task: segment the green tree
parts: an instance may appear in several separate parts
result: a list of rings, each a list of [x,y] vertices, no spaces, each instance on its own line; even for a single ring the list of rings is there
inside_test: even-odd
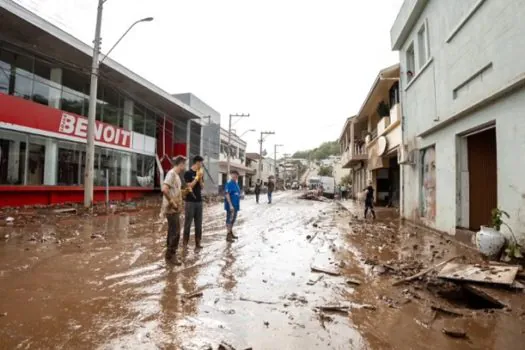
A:
[[[321,167],[318,173],[319,176],[333,176],[333,168],[330,166],[326,167]]]
[[[299,151],[293,154],[294,159],[295,158],[311,159],[312,161],[317,160],[325,159],[332,155],[340,155],[340,146],[338,141],[333,141],[329,142],[322,143],[319,147],[309,150]]]

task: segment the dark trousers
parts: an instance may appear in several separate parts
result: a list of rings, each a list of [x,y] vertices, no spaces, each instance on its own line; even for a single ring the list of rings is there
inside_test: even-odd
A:
[[[189,201],[185,203],[185,216],[183,240],[184,245],[188,245],[192,222],[194,222],[195,234],[195,242],[197,246],[200,242],[202,237],[203,207],[202,202],[189,202]]]
[[[167,245],[167,249],[166,254],[168,256],[175,254],[179,244],[180,238],[180,228],[181,230],[180,221],[180,214],[175,213],[173,214],[167,214],[166,216],[168,223]]]
[[[271,205],[272,201],[272,192],[268,192],[268,203],[270,203]]]
[[[260,193],[261,192],[256,192],[255,195],[256,199],[256,203],[259,203]]]
[[[370,209],[374,219],[376,216],[373,205],[373,201],[370,199],[366,199],[365,202],[365,210],[364,215],[366,219],[366,217],[369,209]]]

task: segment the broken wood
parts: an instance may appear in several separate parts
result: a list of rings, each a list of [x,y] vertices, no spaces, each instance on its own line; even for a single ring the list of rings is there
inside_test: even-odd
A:
[[[496,284],[501,284],[509,286],[514,282],[518,270],[518,266],[514,266],[506,265],[507,266],[492,265],[486,266],[470,264],[449,263],[441,270],[438,276],[440,278],[459,281],[472,282]]]
[[[276,302],[272,302],[256,300],[251,299],[243,297],[240,297],[240,299],[241,301],[257,303],[258,304],[264,304],[273,305],[277,304]]]
[[[485,300],[492,304],[497,308],[503,308],[507,305],[500,300],[487,288],[483,288],[483,287],[468,283],[466,283],[461,286],[464,288],[468,291]]]
[[[466,332],[462,330],[458,329],[451,329],[443,328],[442,332],[447,335],[454,338],[465,338],[466,336]]]
[[[353,285],[357,285],[357,286],[361,285],[361,281],[360,281],[356,279],[354,279],[350,278],[346,280],[346,284]]]
[[[309,239],[310,244],[313,240],[314,238],[315,240],[316,235],[317,237],[318,232],[314,232],[316,233]]]
[[[448,259],[442,262],[432,266],[414,275],[401,280],[397,281],[392,284],[394,286],[407,282],[408,282],[423,276],[437,268],[442,266],[459,257],[460,256],[455,256],[453,257]]]
[[[340,276],[341,274],[339,272],[335,271],[328,270],[312,266],[311,269],[312,272],[323,273],[333,276]]]
[[[77,211],[77,209],[75,208],[63,208],[59,209],[55,209],[54,208],[53,213],[57,214],[68,213],[76,213]]]
[[[189,293],[184,295],[183,297],[186,299],[190,299],[204,296],[202,291],[197,291],[195,292]]]
[[[318,282],[324,278],[324,275],[320,275],[316,280],[311,280],[307,282],[307,285],[313,286],[314,285]]]
[[[458,317],[462,317],[465,316],[461,313],[454,310],[447,309],[440,306],[431,306],[431,309],[434,311],[443,313],[450,316]]]
[[[327,306],[319,306],[318,309],[323,312],[333,312],[348,313],[348,312],[350,309],[350,307],[348,306],[334,305],[329,305]]]

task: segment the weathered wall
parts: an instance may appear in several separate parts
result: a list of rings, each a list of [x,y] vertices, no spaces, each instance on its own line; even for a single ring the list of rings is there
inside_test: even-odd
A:
[[[525,14],[525,0],[508,0],[504,1],[486,0],[441,0],[428,2],[400,50],[401,74],[401,98],[403,109],[403,143],[416,150],[416,166],[402,165],[402,213],[405,217],[416,220],[421,218],[423,183],[421,149],[435,144],[435,218],[426,220],[429,226],[454,234],[456,226],[468,211],[464,210],[465,203],[464,178],[468,173],[461,174],[460,161],[459,134],[475,129],[487,123],[495,122],[497,130],[498,184],[498,206],[510,213],[512,229],[525,237],[525,182],[522,175],[525,170],[525,157],[521,156],[525,150],[525,117],[522,112],[525,107],[525,93],[520,91],[474,113],[467,115],[444,128],[422,138],[417,138],[421,133],[453,117],[458,113],[490,96],[510,83],[522,78],[525,70],[521,57],[525,54],[525,21],[521,21]],[[418,32],[425,23],[428,34],[429,58],[427,62],[419,62],[418,51]],[[406,72],[407,63],[406,52],[411,43],[415,43],[416,75],[408,84]],[[399,32],[401,27],[397,21],[391,33]]]

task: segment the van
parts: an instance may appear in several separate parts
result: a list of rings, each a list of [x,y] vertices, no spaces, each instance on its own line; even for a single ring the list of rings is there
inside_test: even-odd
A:
[[[336,182],[334,177],[322,176],[320,178],[320,184],[322,185],[323,189],[323,196],[324,196],[331,199],[335,198],[336,188]]]

